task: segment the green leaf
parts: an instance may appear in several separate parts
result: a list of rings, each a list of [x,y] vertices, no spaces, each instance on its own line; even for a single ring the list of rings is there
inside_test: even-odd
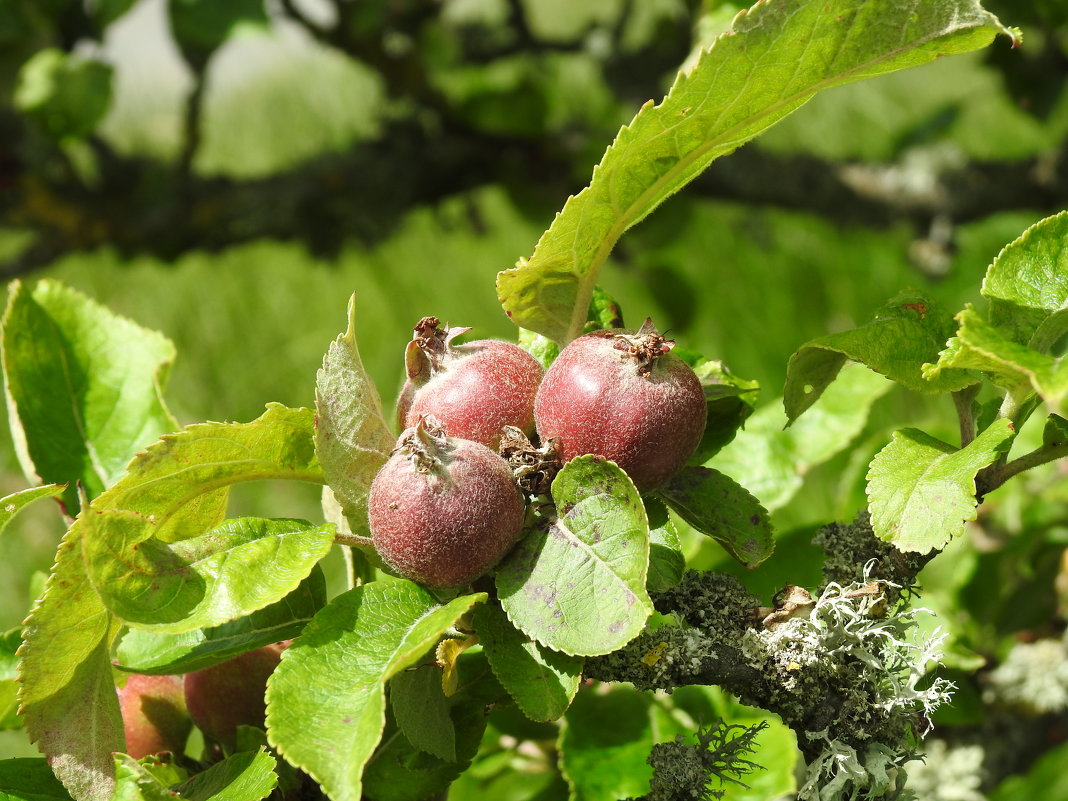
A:
[[[65,484],[51,484],[19,491],[0,499],[0,534],[21,510],[34,501],[40,498],[55,497],[63,493],[66,488]]]
[[[19,666],[21,711],[28,734],[50,760],[54,772],[77,801],[112,801],[115,765],[111,753],[125,751],[122,720],[112,675],[111,647],[121,627],[106,610],[85,574],[82,553],[82,516],[61,540],[56,561],[43,596],[27,619]]]
[[[990,801],[1018,801],[1023,798],[1029,801],[1061,801],[1068,796],[1068,773],[1063,769],[1068,759],[1068,745],[1063,743],[1044,753],[1036,762],[1031,765],[1026,774],[1011,776],[998,785],[990,795]]]
[[[279,601],[241,618],[219,626],[178,634],[161,634],[132,628],[123,636],[117,651],[120,669],[143,674],[181,674],[204,669],[256,648],[296,637],[307,622],[326,604],[326,581],[321,569],[317,564],[308,577],[292,592]]]
[[[115,763],[117,783],[114,801],[173,801],[175,796],[168,787],[179,777],[174,766],[169,763],[161,763],[150,757],[139,761],[126,754],[115,754]]]
[[[176,785],[171,789],[182,799],[193,801],[257,801],[268,797],[277,784],[275,769],[276,759],[262,749],[254,752],[237,753]]]
[[[213,52],[227,40],[240,24],[266,25],[268,21],[263,0],[229,0],[221,3],[214,0],[168,0],[167,6],[171,31],[183,55],[195,69],[202,69]]]
[[[373,478],[392,452],[396,440],[383,415],[380,397],[371,379],[364,369],[355,338],[355,294],[349,300],[347,330],[330,345],[316,380],[316,410],[315,446],[328,485],[332,490],[355,534],[367,536],[367,497]]]
[[[552,522],[529,531],[497,569],[496,583],[502,606],[515,626],[542,645],[572,655],[597,655],[617,650],[636,636],[653,610],[645,587],[649,555],[648,523],[641,499],[629,478],[616,464],[588,454],[569,461],[553,481],[552,492],[558,515]]]
[[[104,603],[119,616],[144,628],[173,633],[221,624],[280,599],[298,585],[329,547],[333,526],[317,527],[295,522],[231,521],[208,535],[200,514],[186,518],[198,498],[214,498],[220,489],[237,482],[262,479],[323,480],[312,446],[313,414],[272,404],[261,417],[250,423],[207,423],[190,426],[177,434],[166,436],[134,459],[125,478],[106,494],[106,503],[93,505],[94,513],[85,518],[87,570]],[[243,578],[227,587],[219,570]],[[210,503],[208,520],[219,511]]]
[[[284,796],[286,792],[299,790],[303,783],[300,772],[284,760],[278,759],[269,745],[265,731],[254,726],[238,725],[235,730],[235,752],[253,752],[263,749],[275,757],[275,772],[278,778],[277,788]]]
[[[989,323],[1000,329],[1015,342],[1045,352],[1056,336],[1039,337],[1043,342],[1034,341],[1050,318],[1068,307],[1068,212],[1062,212],[1036,223],[1001,251],[989,268],[983,283],[982,294],[990,300]]]
[[[1007,390],[1018,401],[1022,401],[1033,389],[1054,409],[1059,409],[1068,391],[1068,362],[1039,352],[1010,338],[1004,331],[987,322],[975,309],[970,306],[957,315],[960,325],[957,335],[947,343],[936,364],[925,366],[925,376],[938,377],[947,371],[962,367],[982,371],[996,384]]]
[[[123,16],[134,4],[137,0],[97,0],[93,8],[92,13],[98,27],[102,30]]]
[[[687,523],[696,530],[716,540],[739,562],[753,568],[769,557],[774,549],[773,531],[767,512],[756,498],[727,475],[708,467],[686,467],[670,479],[659,491],[661,498]]]
[[[544,368],[548,368],[558,355],[560,348],[554,341],[540,334],[535,333],[526,329],[519,328],[518,345],[532,355]]]
[[[93,555],[105,563],[114,558],[99,538],[83,536],[105,511],[121,510],[153,519],[160,541],[171,542],[200,534],[217,524],[225,510],[227,485],[256,478],[294,478],[312,481],[321,480],[311,441],[312,412],[271,405],[260,419],[248,424],[206,424],[191,427],[156,444],[135,459],[128,474],[94,501],[92,514],[81,514],[62,540],[44,595],[27,620],[20,657],[20,703],[28,732],[50,758],[57,775],[78,801],[110,801],[114,783],[113,752],[124,750],[122,723],[112,677],[111,650],[121,627],[89,581],[83,547],[87,540],[97,548]]]
[[[468,767],[476,754],[486,726],[486,716],[482,705],[458,696],[453,699],[450,711],[450,723],[457,734],[457,756],[455,760],[448,761],[415,748],[389,715],[381,744],[366,767],[363,778],[364,796],[371,801],[423,801],[445,790],[453,780]]]
[[[341,594],[316,615],[282,657],[282,661],[267,684],[267,729],[270,742],[289,762],[311,775],[334,801],[358,801],[361,797],[361,774],[380,739],[385,725],[385,683],[399,672],[419,662],[447,629],[476,604],[486,601],[485,593],[458,597],[442,607],[428,591],[412,582],[391,580],[370,583]]]
[[[847,447],[863,429],[873,403],[893,387],[891,382],[859,365],[845,366],[837,379],[807,413],[786,430],[787,417],[778,401],[773,401],[756,412],[733,441],[709,462],[755,495],[766,509],[772,512],[786,505],[802,485],[805,474],[814,467],[826,461]]]
[[[558,719],[567,709],[578,690],[584,659],[552,651],[530,640],[513,626],[498,606],[485,605],[476,609],[473,615],[474,626],[494,674],[512,697],[521,711],[532,720],[545,722]]]
[[[1053,414],[1048,417],[1043,430],[1043,445],[1049,448],[1062,447],[1068,443],[1068,420],[1058,415]]]
[[[647,580],[647,588],[650,593],[660,592],[675,586],[680,582],[686,566],[686,562],[676,525],[669,515],[665,505],[654,497],[644,499],[650,526],[650,559]]]
[[[923,392],[953,392],[978,382],[978,378],[966,370],[948,369],[935,376],[926,375],[921,368],[935,358],[956,329],[953,317],[941,306],[926,296],[915,292],[907,292],[898,295],[879,311],[872,322],[860,328],[812,340],[792,355],[788,364],[783,406],[791,423],[815,403],[836,377],[847,359],[859,362],[912,390]]]
[[[67,53],[57,48],[45,48],[34,54],[20,69],[14,95],[15,106],[30,118],[47,134],[57,140],[77,139],[89,135],[104,117],[111,103],[112,91],[112,67],[103,61],[83,55]]]
[[[894,433],[893,439],[872,461],[868,474],[868,495],[872,526],[878,536],[902,551],[925,553],[944,547],[952,538],[963,533],[963,522],[976,519],[975,478],[977,473],[1008,450],[1016,433],[1008,420],[1000,419],[974,439],[967,447],[958,450],[916,429],[905,429]]]
[[[17,676],[17,661],[16,651],[21,643],[22,633],[22,628],[15,628],[0,636],[0,730],[15,729],[21,727],[21,721],[17,715],[17,693],[18,689]]]
[[[427,664],[399,672],[389,683],[390,703],[394,718],[401,733],[412,747],[448,762],[456,762],[456,731],[449,714],[449,703],[442,688],[442,670],[435,665]]]
[[[23,470],[32,480],[69,485],[62,497],[71,517],[80,509],[76,486],[80,483],[91,499],[116,481],[135,452],[177,426],[161,397],[175,353],[169,340],[116,315],[82,295],[52,280],[43,280],[31,290],[19,281],[12,285],[2,326],[3,361],[13,438]]]
[[[611,329],[620,329],[624,327],[624,323],[622,311],[617,301],[607,292],[599,286],[595,286],[591,296],[584,332],[588,333],[596,330]]]
[[[152,523],[139,513],[120,511],[100,511],[93,520],[93,537],[115,545],[114,550],[90,549],[89,568],[102,599],[115,615],[139,627],[163,633],[180,633],[223,624],[274,603],[293,591],[332,547],[335,529],[331,523],[318,526],[299,520],[246,518],[229,520],[204,535],[168,544],[152,538]]]
[[[498,275],[497,289],[502,305],[514,323],[565,344],[581,332],[592,292],[602,265],[621,235],[721,156],[731,152],[810,99],[820,90],[986,46],[997,32],[1009,32],[972,0],[944,0],[920,4],[889,4],[875,0],[832,0],[817,3],[804,0],[778,0],[758,4],[736,19],[731,32],[717,39],[690,72],[681,73],[665,99],[658,106],[648,102],[629,125],[623,128],[594,171],[590,185],[568,201],[539,242],[532,258]]]
[[[754,411],[759,393],[759,382],[734,376],[722,362],[704,359],[691,363],[704,391],[707,405],[706,426],[700,442],[689,463],[698,464],[705,462],[733,440],[742,426]],[[685,358],[686,354],[678,353]]]
[[[653,744],[687,733],[687,727],[668,713],[652,695],[640,693],[628,687],[616,686],[606,693],[580,692],[565,717],[565,726],[560,740],[561,768],[571,788],[571,801],[617,801],[621,798],[635,798],[648,793],[652,770],[646,762]]]
[[[71,797],[57,779],[45,759],[33,757],[0,760],[0,801],[70,801]]]

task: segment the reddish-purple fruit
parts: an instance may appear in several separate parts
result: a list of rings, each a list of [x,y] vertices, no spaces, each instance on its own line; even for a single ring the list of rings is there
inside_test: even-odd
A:
[[[267,680],[279,663],[282,651],[288,646],[289,640],[259,648],[208,668],[187,674],[184,680],[184,694],[190,717],[205,734],[226,745],[233,747],[237,725],[263,727],[265,719],[265,696]]]
[[[369,523],[375,548],[386,563],[399,575],[434,589],[448,589],[466,586],[492,568],[517,543],[524,517],[524,504],[507,463],[487,447],[471,440],[449,437],[431,415],[404,431],[393,454],[373,480],[369,496]]]
[[[543,374],[542,366],[529,354],[514,344],[496,340],[479,340],[457,345],[452,341],[470,328],[440,328],[439,318],[425,317],[415,326],[415,334],[405,353],[407,379],[397,402],[398,419],[402,428],[414,427],[425,415],[435,415],[448,436],[471,440],[495,449],[500,441],[502,426],[516,426],[528,435],[534,432],[534,399]]]
[[[161,676],[134,674],[129,676],[124,687],[118,690],[119,703],[124,726],[127,754],[137,759],[164,752],[182,753],[192,724],[186,708],[181,677],[166,675]]]
[[[616,462],[631,477],[640,492],[657,487],[679,470],[695,450],[704,432],[707,410],[703,390],[693,370],[681,359],[669,352],[675,344],[658,333],[649,319],[639,331],[605,330],[579,337],[564,348],[547,371],[536,397],[535,412],[538,433],[543,443],[557,437],[556,445],[563,461],[585,454],[596,454]]]

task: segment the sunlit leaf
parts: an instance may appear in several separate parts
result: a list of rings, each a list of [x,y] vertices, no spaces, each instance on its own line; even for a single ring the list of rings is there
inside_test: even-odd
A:
[[[57,48],[45,48],[40,50],[21,67],[14,95],[15,106],[30,118],[47,134],[58,140],[84,137],[93,132],[108,110],[112,96],[112,66],[98,58],[81,53],[69,53]]]
[[[1036,392],[1053,408],[1059,410],[1064,399],[1068,394],[1068,361],[1045,354],[1017,342],[1008,336],[1005,331],[984,320],[981,314],[969,306],[957,316],[960,326],[956,336],[947,343],[936,364],[925,366],[925,375],[935,379],[949,370],[962,367],[985,372],[995,384],[1004,388],[1019,401],[1032,391]]]
[[[297,522],[231,521],[211,532],[188,530],[178,540],[168,528],[171,519],[182,519],[187,504],[233,483],[258,479],[323,480],[311,442],[312,412],[271,405],[262,417],[248,424],[201,423],[164,438],[132,461],[127,475],[81,523],[90,533],[86,540],[86,566],[103,601],[119,616],[147,628],[175,632],[217,625],[273,603],[295,588],[329,547],[334,529]],[[252,591],[241,601],[239,589],[242,585]],[[236,583],[229,587],[223,574],[229,572]]]
[[[317,565],[299,587],[279,601],[250,614],[219,626],[177,634],[162,634],[133,628],[123,636],[117,651],[120,669],[143,674],[180,674],[204,669],[250,650],[296,637],[307,622],[326,604],[326,582],[322,571]]]
[[[82,514],[64,536],[44,595],[27,620],[20,657],[20,702],[28,733],[51,759],[57,775],[78,801],[109,801],[114,787],[114,763],[110,754],[123,751],[123,729],[112,674],[112,649],[122,625],[105,606],[85,571],[90,560],[82,551],[87,540],[95,547],[94,557],[106,565],[115,558],[106,541],[84,536],[100,512],[118,510],[152,519],[161,542],[172,542],[198,535],[217,525],[225,510],[227,485],[259,478],[293,478],[311,481],[321,480],[311,441],[312,417],[310,410],[293,410],[273,404],[258,420],[248,424],[208,424],[193,426],[154,445],[135,459],[128,474],[94,501],[92,513]]]
[[[442,606],[427,590],[411,582],[390,580],[369,583],[340,595],[320,611],[283,655],[281,663],[268,682],[267,728],[270,741],[289,762],[310,774],[334,801],[360,801],[363,769],[381,738],[386,719],[385,683],[400,671],[417,664],[456,620],[487,597],[483,594],[462,596]]]
[[[34,501],[41,498],[56,497],[64,492],[66,485],[60,484],[51,484],[19,491],[0,499],[0,534],[4,531],[13,518],[24,508]]]
[[[876,535],[903,551],[926,553],[943,547],[954,537],[962,534],[965,522],[976,517],[975,477],[978,471],[990,464],[1010,447],[1015,433],[1009,420],[999,419],[964,448],[956,449],[917,429],[904,429],[895,433],[893,439],[872,461],[868,474],[868,494],[872,525]]]
[[[719,38],[690,71],[680,74],[666,98],[658,105],[647,103],[607,150],[588,187],[568,201],[539,242],[532,257],[498,276],[498,296],[514,323],[564,344],[580,334],[599,271],[620,236],[722,155],[731,152],[824,89],[982,47],[1006,29],[972,0],[940,0],[917,5],[851,0],[814,3],[803,0],[778,0],[760,3],[736,18],[731,32]]]
[[[179,798],[191,801],[257,801],[268,797],[277,784],[275,769],[276,761],[265,749],[252,752],[237,753],[172,787]]]
[[[246,518],[228,520],[205,534],[168,544],[151,537],[151,526],[141,514],[117,510],[100,511],[93,520],[93,536],[114,546],[110,559],[101,557],[102,551],[92,548],[89,558],[92,574],[101,596],[112,612],[126,621],[152,631],[176,633],[223,624],[274,603],[295,589],[333,545],[334,527],[295,520]]]
[[[62,496],[71,517],[79,510],[78,483],[91,499],[116,481],[135,452],[177,427],[161,397],[175,355],[172,343],[159,334],[136,325],[55,281],[43,280],[32,289],[18,282],[12,285],[3,322],[3,360],[13,436],[24,472],[32,479],[69,485]]]
[[[983,283],[982,294],[990,300],[989,322],[1021,345],[1026,345],[1044,354],[1057,338],[1056,331],[1043,330],[1050,318],[1063,311],[1068,303],[1068,212],[1062,212],[1033,225],[1000,252],[988,270]],[[1063,321],[1060,328],[1063,333]]]

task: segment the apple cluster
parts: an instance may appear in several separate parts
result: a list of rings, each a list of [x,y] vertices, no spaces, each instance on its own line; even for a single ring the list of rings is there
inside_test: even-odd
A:
[[[369,495],[369,525],[378,554],[394,572],[436,590],[464,587],[490,570],[516,544],[522,532],[527,497],[547,491],[553,462],[558,465],[584,454],[596,454],[619,465],[642,493],[655,489],[677,472],[694,452],[704,432],[707,410],[703,389],[691,366],[671,352],[674,343],[660,334],[649,319],[639,330],[601,330],[579,337],[563,348],[548,370],[518,345],[496,340],[455,341],[470,329],[443,326],[437,317],[420,319],[405,352],[406,379],[396,406],[402,433],[393,453],[374,480]]]
[[[137,759],[165,752],[181,754],[194,724],[210,739],[230,749],[234,748],[237,727],[241,725],[263,727],[265,716],[265,695],[267,680],[280,661],[281,654],[290,641],[284,641],[253,650],[207,668],[180,676],[132,674],[118,692],[126,742],[126,753]]]

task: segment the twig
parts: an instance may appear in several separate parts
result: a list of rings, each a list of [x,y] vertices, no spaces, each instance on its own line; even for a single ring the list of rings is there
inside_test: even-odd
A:
[[[961,448],[965,447],[972,442],[975,436],[976,423],[974,413],[974,402],[982,385],[977,383],[951,394],[959,420]]]
[[[1023,455],[1012,461],[999,466],[995,465],[993,469],[981,475],[982,483],[981,496],[1001,486],[1007,481],[1020,473],[1041,465],[1051,462],[1068,455],[1068,443],[1055,446],[1043,446]],[[977,477],[977,490],[981,479]]]

